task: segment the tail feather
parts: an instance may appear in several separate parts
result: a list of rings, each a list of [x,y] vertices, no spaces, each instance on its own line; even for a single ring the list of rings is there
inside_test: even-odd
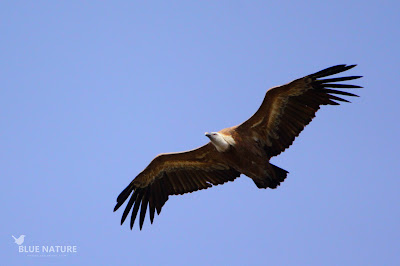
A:
[[[272,164],[270,164],[271,168],[272,171],[266,176],[262,178],[258,179],[253,178],[253,180],[257,187],[261,189],[262,188],[273,188],[271,189],[277,188],[280,184],[280,183],[284,181],[287,176],[289,172],[283,169]]]
[[[279,183],[284,181],[287,176],[287,175],[289,172],[279,167],[272,164],[270,164],[274,170],[275,174],[275,178],[278,182],[278,186],[279,184]]]

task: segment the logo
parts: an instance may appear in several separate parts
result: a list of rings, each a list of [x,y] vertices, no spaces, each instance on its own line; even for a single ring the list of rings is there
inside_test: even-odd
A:
[[[19,236],[21,237],[17,238],[12,235],[12,237],[13,237],[16,244],[18,245],[22,245],[24,241],[25,235],[21,235]]]
[[[77,246],[75,245],[23,245],[26,236],[21,234],[19,238],[17,238],[12,235],[14,241],[18,246],[18,252],[24,254],[28,256],[39,257],[45,257],[64,256],[68,256],[66,255],[77,253]]]

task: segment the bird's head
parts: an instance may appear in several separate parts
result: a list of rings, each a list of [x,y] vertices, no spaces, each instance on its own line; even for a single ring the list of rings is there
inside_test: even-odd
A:
[[[219,152],[223,152],[228,150],[230,146],[229,144],[220,133],[216,132],[206,132],[205,135],[207,137],[211,140],[211,142],[216,148]]]
[[[212,138],[218,135],[218,132],[205,132],[205,136],[211,139]]]

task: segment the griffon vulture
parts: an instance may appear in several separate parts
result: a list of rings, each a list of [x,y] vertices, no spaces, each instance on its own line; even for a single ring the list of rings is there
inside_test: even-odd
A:
[[[180,195],[207,188],[233,180],[243,174],[252,179],[258,188],[276,188],[286,177],[289,172],[268,162],[270,158],[278,155],[290,146],[294,140],[304,128],[314,117],[321,105],[340,105],[337,101],[348,102],[344,99],[334,95],[358,96],[340,89],[362,88],[360,86],[335,83],[359,78],[362,76],[349,76],[345,77],[321,79],[353,68],[356,65],[337,65],[293,81],[287,84],[269,89],[261,105],[255,114],[242,124],[221,130],[217,132],[204,133],[211,140],[208,144],[193,150],[182,152],[161,154],[155,157],[147,167],[133,179],[130,183],[118,196],[114,212],[131,196],[122,215],[121,224],[124,222],[132,208],[130,224],[131,230],[141,205],[140,216],[140,230],[142,227],[148,207],[152,224],[156,210],[158,215],[170,195]]]

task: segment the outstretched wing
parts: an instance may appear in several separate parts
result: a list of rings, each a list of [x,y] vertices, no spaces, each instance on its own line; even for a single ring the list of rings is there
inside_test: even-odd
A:
[[[233,181],[235,178],[240,176],[240,173],[227,165],[220,159],[219,154],[210,143],[194,150],[180,153],[162,154],[157,156],[121,193],[117,199],[117,203],[113,211],[115,211],[132,195],[126,207],[121,220],[122,225],[133,206],[130,225],[132,230],[140,205],[140,229],[142,228],[148,205],[150,214],[150,221],[153,222],[155,210],[160,214],[162,207],[168,199],[169,195],[182,195],[182,194],[208,188],[214,185],[222,184],[228,181]]]
[[[348,101],[335,95],[358,96],[354,94],[340,90],[338,89],[344,89],[361,88],[360,86],[341,84],[335,83],[359,78],[362,76],[353,76],[325,79],[319,79],[321,78],[343,72],[357,66],[355,65],[337,65],[293,81],[285,85],[272,88],[268,90],[260,107],[255,114],[236,129],[239,132],[245,132],[259,142],[265,149],[269,157],[275,156],[279,154],[289,147],[304,128],[315,116],[315,114],[321,105],[339,105],[338,101],[348,102]]]

